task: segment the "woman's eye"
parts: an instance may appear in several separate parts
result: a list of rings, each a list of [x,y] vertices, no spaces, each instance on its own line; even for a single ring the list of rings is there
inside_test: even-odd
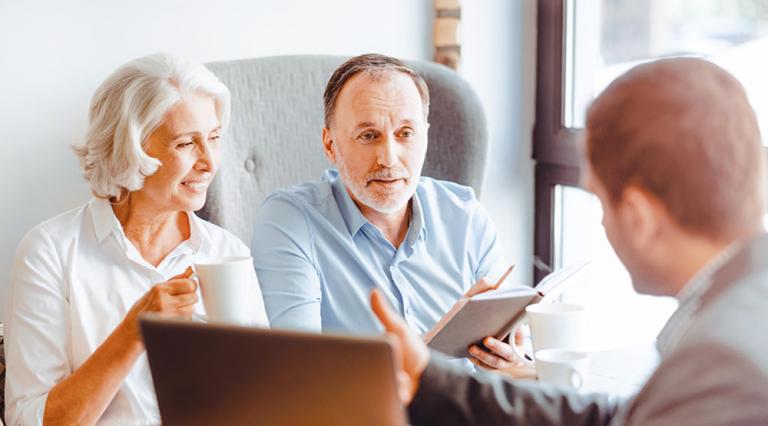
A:
[[[178,149],[185,149],[195,144],[192,142],[183,142],[176,145],[177,150]]]
[[[212,142],[217,142],[222,138],[218,135],[214,135],[209,138],[209,140]]]

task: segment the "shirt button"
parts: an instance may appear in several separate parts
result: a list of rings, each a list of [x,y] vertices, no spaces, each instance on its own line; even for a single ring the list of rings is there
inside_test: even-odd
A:
[[[405,311],[406,313],[407,314],[412,315],[413,313],[413,309],[411,307],[407,307]]]

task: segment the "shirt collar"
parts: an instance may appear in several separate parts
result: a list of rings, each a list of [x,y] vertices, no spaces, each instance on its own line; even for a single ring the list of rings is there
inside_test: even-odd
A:
[[[105,238],[113,233],[120,237],[124,237],[122,226],[116,216],[109,200],[101,198],[93,197],[89,203],[94,229],[98,242],[102,243]],[[203,246],[204,242],[210,240],[210,235],[203,224],[201,219],[191,212],[187,212],[190,228],[190,238],[180,245],[188,248],[190,252],[198,252]]]
[[[362,214],[359,208],[352,199],[339,174],[336,169],[330,169],[325,172],[324,179],[331,181],[333,193],[342,216],[350,234],[354,237],[365,224],[369,223],[368,219]],[[424,239],[426,234],[426,229],[423,210],[417,189],[412,198],[411,213],[408,232],[406,238],[408,245],[412,245],[419,239]]]
[[[108,236],[114,232],[119,232],[121,228],[121,225],[116,217],[109,201],[106,199],[94,197],[89,203],[94,229],[98,242],[101,243]]]
[[[409,246],[411,246],[415,244],[417,240],[423,240],[426,235],[426,229],[424,213],[418,189],[417,190],[412,198],[411,209],[411,215],[408,232],[406,236],[406,241]]]
[[[332,184],[332,190],[343,219],[348,229],[350,235],[354,237],[357,233],[368,221],[359,209],[352,199],[336,169],[330,169],[325,172],[324,178],[330,180]]]
[[[742,246],[743,242],[734,242],[725,248],[699,270],[682,288],[678,293],[676,297],[679,303],[678,309],[674,312],[657,337],[657,348],[662,355],[669,353],[679,342],[687,330],[700,304],[702,296],[707,292],[712,285],[715,273],[732,258]]]
[[[203,219],[199,218],[194,212],[186,212],[188,216],[190,225],[190,236],[187,242],[189,248],[194,252],[198,252],[203,248],[205,243],[211,239],[208,231],[204,225],[203,227]]]

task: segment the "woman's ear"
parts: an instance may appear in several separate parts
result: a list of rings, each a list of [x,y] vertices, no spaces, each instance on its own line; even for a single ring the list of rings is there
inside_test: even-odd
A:
[[[332,164],[336,165],[335,145],[332,136],[332,132],[328,127],[324,127],[322,131],[322,137],[324,152],[326,156]]]

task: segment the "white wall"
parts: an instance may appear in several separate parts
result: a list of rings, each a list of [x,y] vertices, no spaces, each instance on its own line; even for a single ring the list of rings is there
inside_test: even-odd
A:
[[[535,110],[536,0],[464,0],[462,9],[463,43],[461,72],[478,93],[484,106],[488,121],[490,148],[482,198],[496,224],[508,257],[516,266],[510,281],[521,284],[532,284],[533,234],[534,219],[532,137]]]
[[[5,301],[15,247],[25,232],[40,221],[85,202],[90,194],[69,146],[84,134],[89,99],[97,85],[116,67],[131,58],[158,51],[168,51],[200,62],[271,55],[321,53],[350,55],[374,51],[408,59],[431,59],[432,0],[276,0],[272,1],[236,0],[169,0],[97,1],[75,0],[0,0],[0,159],[0,298]],[[464,2],[464,75],[479,93],[488,115],[491,140],[491,158],[483,197],[497,223],[510,258],[521,264],[516,273],[518,282],[528,280],[532,247],[532,175],[530,161],[530,113],[533,107],[532,79],[523,82],[535,56],[530,45],[524,50],[526,30],[530,42],[533,0],[473,0]],[[0,315],[6,304],[0,302]]]

